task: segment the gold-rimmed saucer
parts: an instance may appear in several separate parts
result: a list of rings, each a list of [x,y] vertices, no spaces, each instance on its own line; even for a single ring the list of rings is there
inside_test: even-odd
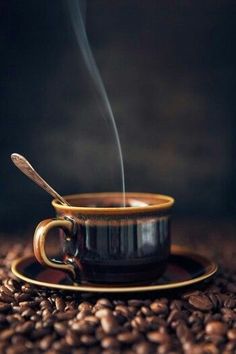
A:
[[[194,253],[191,250],[175,245],[171,249],[171,253],[168,265],[166,270],[162,277],[149,284],[138,284],[127,286],[95,284],[74,284],[68,275],[61,271],[56,270],[44,267],[38,263],[33,255],[23,257],[14,261],[11,268],[12,271],[15,276],[24,281],[38,286],[71,291],[101,293],[121,293],[144,292],[166,290],[190,286],[208,279],[216,273],[218,267],[217,267],[216,263],[201,255]]]

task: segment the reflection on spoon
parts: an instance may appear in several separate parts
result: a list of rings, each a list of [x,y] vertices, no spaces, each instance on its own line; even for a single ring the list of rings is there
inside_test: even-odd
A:
[[[57,199],[63,204],[70,206],[70,204],[60,195],[39,175],[25,157],[17,153],[14,153],[10,155],[13,162],[21,171],[22,172],[33,181],[52,196]]]

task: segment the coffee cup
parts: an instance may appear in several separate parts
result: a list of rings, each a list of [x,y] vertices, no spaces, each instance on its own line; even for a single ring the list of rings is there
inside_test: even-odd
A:
[[[143,284],[157,280],[165,270],[170,252],[171,233],[170,226],[171,210],[174,203],[174,198],[165,195],[146,193],[126,193],[126,206],[122,207],[123,197],[122,193],[93,193],[64,196],[70,205],[63,205],[56,199],[52,201],[57,218],[41,221],[35,231],[33,243],[35,257],[42,265],[69,273],[75,283],[132,284]],[[46,239],[51,236],[49,231],[58,227],[64,255],[60,261],[49,258],[46,253]]]

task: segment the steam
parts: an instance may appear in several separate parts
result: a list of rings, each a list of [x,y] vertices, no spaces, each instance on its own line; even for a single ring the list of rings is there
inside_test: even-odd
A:
[[[107,95],[106,91],[99,72],[92,52],[89,44],[87,35],[85,27],[85,23],[86,1],[78,0],[68,0],[68,5],[71,18],[74,30],[80,50],[90,76],[93,82],[96,92],[97,98],[102,105],[102,113],[104,118],[108,123],[111,127],[111,131],[114,136],[118,152],[121,172],[121,180],[123,196],[123,206],[125,206],[125,189],[124,168],[122,151],[118,132],[116,124],[112,110]]]

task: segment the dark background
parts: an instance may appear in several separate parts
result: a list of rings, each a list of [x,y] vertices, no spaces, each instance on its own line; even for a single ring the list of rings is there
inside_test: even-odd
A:
[[[148,191],[173,195],[176,199],[175,216],[212,218],[233,217],[235,210],[235,151],[235,37],[235,1],[193,1],[119,0],[87,0],[87,28],[89,40],[109,97],[119,131],[124,158],[127,191]],[[117,154],[112,133],[102,117],[98,106],[94,99],[93,85],[89,78],[74,35],[65,1],[54,0],[12,1],[0,1],[1,78],[0,153],[0,218],[1,230],[22,230],[53,214],[50,204],[50,197],[19,172],[10,162],[10,153],[17,152],[24,154],[47,180],[62,194],[81,192],[120,190],[120,175]]]

